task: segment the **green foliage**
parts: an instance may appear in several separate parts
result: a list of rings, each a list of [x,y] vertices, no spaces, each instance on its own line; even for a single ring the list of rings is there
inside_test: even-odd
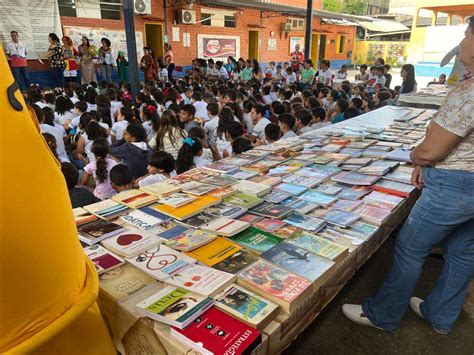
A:
[[[328,11],[340,13],[344,13],[356,15],[364,15],[366,10],[367,0],[323,0],[323,10]]]

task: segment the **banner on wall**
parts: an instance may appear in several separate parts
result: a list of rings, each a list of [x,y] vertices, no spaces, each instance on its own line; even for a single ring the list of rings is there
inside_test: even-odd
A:
[[[101,38],[108,38],[111,42],[112,51],[116,57],[119,51],[123,51],[128,59],[125,30],[114,30],[102,28],[94,28],[80,27],[64,26],[64,35],[71,37],[76,47],[81,44],[81,37],[86,36],[89,40],[91,45],[93,44],[99,48],[101,45]],[[136,34],[136,44],[138,61],[143,57],[143,37],[142,33],[137,31]]]
[[[62,33],[58,5],[58,0],[40,0],[34,1],[34,6],[31,0],[0,0],[0,41],[2,46],[11,41],[10,31],[17,31],[21,41],[25,42],[28,50],[27,55],[28,59],[46,58],[49,46],[48,37],[48,33],[56,33],[61,39]]]
[[[208,59],[221,60],[225,61],[228,56],[231,56],[235,58],[240,58],[240,36],[209,35],[199,34],[198,37],[198,58]]]
[[[289,53],[290,55],[293,51],[294,52],[296,44],[299,44],[300,46],[300,51],[304,52],[305,42],[305,37],[293,36],[291,37],[290,38],[290,44]]]

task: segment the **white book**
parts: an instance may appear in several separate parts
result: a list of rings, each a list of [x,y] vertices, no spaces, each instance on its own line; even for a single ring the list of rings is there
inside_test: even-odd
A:
[[[251,223],[233,219],[222,217],[200,227],[202,229],[218,235],[230,237],[244,230],[249,227]]]
[[[240,191],[247,194],[259,197],[262,196],[271,191],[271,186],[266,185],[249,181],[245,180],[247,181],[240,181],[235,185],[232,186],[239,191]]]
[[[180,272],[188,266],[196,263],[197,261],[192,258],[159,243],[158,245],[141,253],[134,257],[130,258],[126,258],[126,261],[158,280],[170,283],[168,279],[173,275]]]
[[[111,270],[124,264],[126,262],[122,258],[107,250],[99,245],[94,245],[83,249],[87,257],[89,258],[96,268],[96,270],[99,275],[106,272]]]
[[[178,207],[182,206],[191,202],[197,199],[196,197],[183,193],[175,193],[171,195],[163,198],[158,201],[159,203],[173,207],[177,208]]]
[[[150,215],[139,210],[133,210],[127,214],[120,217],[123,221],[141,230],[149,230],[154,228],[164,222],[164,220]]]
[[[135,229],[126,229],[115,236],[102,241],[102,246],[126,258],[131,258],[155,246],[160,243],[160,240],[152,235],[146,232]]]

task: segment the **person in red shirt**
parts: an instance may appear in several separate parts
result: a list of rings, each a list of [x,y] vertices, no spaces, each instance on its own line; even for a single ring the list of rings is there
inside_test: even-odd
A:
[[[297,73],[299,71],[299,67],[300,63],[303,63],[305,58],[304,59],[304,54],[301,50],[300,52],[300,46],[301,45],[297,44],[295,46],[295,51],[290,54],[290,59],[293,72]]]

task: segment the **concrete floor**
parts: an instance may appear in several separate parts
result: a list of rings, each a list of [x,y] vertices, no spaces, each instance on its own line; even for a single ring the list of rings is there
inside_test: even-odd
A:
[[[385,278],[393,258],[394,238],[389,238],[381,248],[374,254],[335,298],[306,330],[299,335],[290,348],[285,351],[284,355],[323,354],[423,354],[445,354],[462,355],[474,354],[474,318],[470,318],[466,312],[462,311],[453,332],[448,336],[440,335],[432,330],[429,325],[409,309],[405,315],[399,329],[393,334],[372,328],[360,326],[346,319],[341,312],[341,306],[345,303],[360,303],[365,299],[375,293]],[[424,271],[416,288],[415,295],[423,298],[427,295],[434,284],[443,265],[442,257],[430,256],[425,265]]]

